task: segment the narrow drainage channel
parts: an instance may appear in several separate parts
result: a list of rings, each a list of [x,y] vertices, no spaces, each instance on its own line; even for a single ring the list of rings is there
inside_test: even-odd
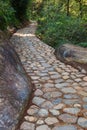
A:
[[[19,123],[18,123],[16,128],[14,129],[17,130],[22,130],[20,128],[21,124],[25,121],[24,118],[27,114],[27,110],[29,109],[32,104],[32,100],[34,96],[35,88],[35,86],[32,82],[32,89],[33,87],[32,92],[30,95],[30,97],[26,106],[25,105],[25,110],[24,110],[20,120],[19,119]]]

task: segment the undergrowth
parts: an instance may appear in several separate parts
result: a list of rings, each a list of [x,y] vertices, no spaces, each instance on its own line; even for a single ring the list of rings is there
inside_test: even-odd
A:
[[[47,6],[46,8],[46,5],[40,13],[40,16],[38,20],[38,28],[36,33],[37,37],[38,37],[49,45],[55,48],[60,45],[63,44],[67,43],[79,45],[85,47],[87,47],[87,19],[82,19],[78,17],[72,16],[67,16],[62,12],[58,14],[58,6],[50,5],[49,7]]]

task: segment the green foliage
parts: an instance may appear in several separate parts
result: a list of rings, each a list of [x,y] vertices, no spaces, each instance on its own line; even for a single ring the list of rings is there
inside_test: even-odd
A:
[[[28,17],[33,20],[38,20],[41,10],[42,12],[43,6],[43,0],[31,0],[27,9],[27,17]]]
[[[27,9],[30,4],[30,2],[33,0],[0,0],[0,29],[2,29],[2,30],[7,28],[7,26],[13,26],[11,27],[15,26],[18,27],[22,24],[20,23],[23,23],[27,20],[29,20],[29,16],[28,18],[27,13],[28,10]]]
[[[39,25],[36,33],[39,38],[40,38],[48,44],[54,47],[56,47],[60,45],[60,44],[69,43],[70,43],[86,46],[87,44],[84,43],[87,43],[87,19],[84,17],[82,20],[81,17],[77,17],[80,15],[74,15],[71,10],[72,16],[67,16],[65,10],[64,12],[65,8],[65,5],[63,9],[63,3],[58,4],[60,3],[53,4],[52,1],[44,5],[42,10],[39,15],[41,17],[38,20]]]
[[[4,1],[2,0],[0,1],[0,27],[1,29],[5,29],[8,25],[13,25],[13,23],[14,23],[14,26],[18,22],[16,21],[15,14],[14,14],[15,13],[15,10],[10,6],[10,2],[9,1]],[[14,22],[13,22],[14,21]]]
[[[21,22],[21,20],[24,21],[25,21],[26,17],[27,19],[26,12],[27,14],[26,10],[27,12],[28,3],[32,0],[10,0],[10,2],[15,11],[16,18],[20,20]]]
[[[84,47],[84,48],[87,47],[87,42],[82,42],[84,43],[80,43],[77,45]]]

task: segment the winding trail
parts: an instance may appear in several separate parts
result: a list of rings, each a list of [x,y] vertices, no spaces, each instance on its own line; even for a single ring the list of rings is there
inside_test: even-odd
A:
[[[36,23],[32,23],[30,26],[19,30],[15,33],[11,39],[11,40],[15,47],[20,57],[22,63],[27,73],[31,78],[32,79],[32,83],[34,83],[35,87],[34,97],[33,97],[31,106],[29,107],[25,116],[24,117],[23,121],[20,126],[20,130],[87,130],[87,76],[81,72],[80,72],[74,68],[69,65],[66,65],[55,58],[54,53],[54,49],[51,47],[45,44],[41,41],[35,36],[35,31],[37,26]]]

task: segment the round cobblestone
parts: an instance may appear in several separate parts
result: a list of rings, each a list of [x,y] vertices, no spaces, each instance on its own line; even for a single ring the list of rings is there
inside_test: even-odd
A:
[[[23,122],[23,123],[20,127],[21,130],[35,130],[35,124],[27,122]]]
[[[40,97],[34,97],[32,102],[36,105],[39,106],[46,100]]]
[[[40,109],[38,113],[39,116],[42,117],[47,117],[48,115],[48,110],[44,109]]]
[[[66,125],[62,126],[58,126],[53,128],[52,130],[77,130],[77,128],[75,126],[71,125]]]
[[[71,114],[78,114],[80,111],[80,109],[78,108],[64,108],[63,111]]]
[[[39,89],[37,89],[34,94],[36,95],[34,96],[39,96],[43,95],[43,92]]]
[[[67,114],[63,114],[58,117],[58,118],[64,122],[69,123],[76,123],[77,119],[77,118],[78,117]]]
[[[41,125],[45,123],[44,122],[42,119],[40,119],[37,121],[37,125]]]
[[[63,87],[62,92],[67,93],[76,93],[76,90],[70,87],[66,88],[64,88]]]
[[[57,116],[61,113],[59,111],[54,109],[50,109],[49,111],[52,115]]]
[[[81,116],[78,120],[78,123],[81,127],[86,128],[87,128],[87,119],[82,117]]]
[[[47,125],[51,125],[59,122],[57,118],[53,117],[49,117],[45,119],[45,121]]]
[[[46,125],[42,125],[40,126],[39,126],[35,129],[38,130],[52,130]]]

